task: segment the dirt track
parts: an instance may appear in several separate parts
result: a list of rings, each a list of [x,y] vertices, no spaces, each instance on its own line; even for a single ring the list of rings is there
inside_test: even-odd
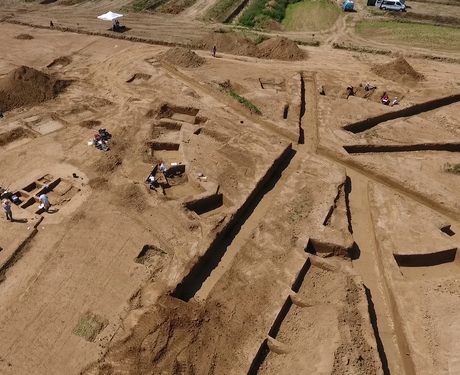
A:
[[[419,59],[406,59],[423,80],[398,80],[396,70],[382,76],[375,73],[374,65],[391,62],[392,58],[330,49],[334,36],[324,34],[325,47],[302,47],[309,54],[307,60],[279,61],[219,52],[215,59],[206,51],[170,53],[167,62],[163,57],[168,47],[86,34],[104,31],[93,15],[105,9],[106,3],[75,5],[76,16],[70,17],[67,7],[33,5],[20,14],[12,4],[0,11],[7,19],[42,26],[37,28],[1,22],[0,44],[8,46],[0,60],[0,79],[19,66],[30,66],[56,79],[72,81],[66,90],[34,102],[20,101],[0,119],[0,186],[20,195],[21,204],[12,208],[17,223],[0,220],[0,372],[7,374],[340,374],[447,374],[460,370],[457,330],[460,299],[457,231],[460,227],[458,176],[444,171],[445,162],[458,163],[457,145],[459,65]],[[125,36],[186,45],[202,39],[213,27],[194,20],[203,4],[199,2],[180,16],[133,14],[126,18],[134,26]],[[109,152],[101,151],[87,144],[101,126],[112,132]],[[145,178],[162,162],[179,172],[167,177],[154,170],[161,184],[150,190]],[[255,114],[221,89],[224,83],[259,109],[262,114]],[[51,212],[38,211],[37,195],[50,185]],[[383,90],[401,99],[397,107],[383,106],[379,99]],[[81,34],[46,28],[51,17],[58,26],[82,29]],[[378,88],[367,94],[362,85],[369,81]],[[348,27],[343,18],[337,29],[345,35]],[[357,93],[347,98],[346,87],[352,85]],[[184,55],[200,63],[184,65]],[[15,38],[24,33],[33,38]]]

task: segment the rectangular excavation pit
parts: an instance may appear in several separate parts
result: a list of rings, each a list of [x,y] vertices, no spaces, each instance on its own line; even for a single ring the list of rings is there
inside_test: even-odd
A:
[[[195,124],[195,116],[190,115],[186,114],[179,113],[175,113],[170,117],[174,120],[180,121],[192,124]]]
[[[42,187],[42,188],[37,191],[35,195],[38,196],[39,196],[44,193],[47,193],[51,191],[61,182],[61,178],[57,178],[53,180],[49,180],[51,182],[49,182],[43,186]],[[48,179],[44,179],[46,180],[48,181]]]
[[[223,205],[223,193],[217,193],[211,195],[187,202],[184,204],[187,209],[193,211],[199,215],[201,215],[219,208]]]
[[[174,121],[172,121],[165,119],[163,119],[159,121],[155,126],[169,130],[176,131],[180,131],[182,127],[182,124],[178,122]]]
[[[350,154],[363,153],[385,153],[404,152],[427,151],[437,151],[456,152],[460,152],[460,143],[425,143],[423,144],[416,144],[402,145],[398,144],[390,145],[353,145],[343,146],[346,152]]]
[[[351,248],[347,248],[341,245],[327,242],[325,242],[310,238],[305,249],[306,252],[310,254],[315,255],[322,257],[326,257],[339,256],[352,258],[353,254],[353,245]]]
[[[40,189],[43,185],[40,184],[35,181],[26,186],[22,189],[20,189],[26,192],[31,193],[35,191],[36,190]]]
[[[38,199],[34,197],[31,197],[25,201],[20,207],[24,209],[26,209],[34,205],[34,204],[38,204]]]
[[[140,252],[136,258],[135,257],[135,262],[143,265],[151,263],[159,256],[166,255],[167,253],[159,248],[153,245],[148,245],[148,244],[143,246]]]
[[[393,254],[395,260],[399,267],[424,267],[440,265],[441,264],[454,262],[456,256],[457,248],[449,249],[431,253],[419,254]]]
[[[283,80],[269,79],[259,78],[259,82],[262,89],[269,89],[277,91],[284,91],[285,89],[285,81]]]
[[[165,142],[151,142],[150,145],[151,149],[155,151],[175,151],[179,150],[180,145],[179,143]]]
[[[460,101],[460,94],[456,94],[445,97],[428,101],[423,103],[417,104],[410,107],[376,116],[344,126],[343,129],[354,133],[359,133],[370,129],[384,122],[399,118],[412,116],[416,115],[458,102]]]
[[[15,196],[19,199],[15,201],[12,202],[15,204],[20,206],[21,205],[30,198],[30,195],[22,191],[18,191],[14,193],[13,192],[12,196]],[[12,200],[12,198],[9,199]]]
[[[454,236],[455,234],[456,233],[452,230],[451,225],[445,225],[440,228],[441,231],[449,236]]]
[[[52,176],[48,174],[45,175],[37,180],[39,183],[44,184],[48,184],[53,180],[53,176]]]
[[[62,122],[52,119],[48,119],[40,122],[39,123],[32,126],[34,131],[36,131],[42,135],[45,135],[56,131],[59,130],[65,126]]]

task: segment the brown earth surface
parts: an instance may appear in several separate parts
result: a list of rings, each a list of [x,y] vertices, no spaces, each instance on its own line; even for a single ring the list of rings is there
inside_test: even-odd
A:
[[[171,64],[186,68],[195,68],[200,66],[205,63],[205,59],[199,56],[194,52],[189,49],[178,47],[174,47],[169,50],[164,54],[162,56],[162,60],[167,62]]]
[[[403,57],[399,57],[393,61],[385,64],[378,64],[374,65],[373,70],[376,74],[383,77],[394,81],[403,80],[409,80],[418,81],[423,79],[423,75],[417,72]]]
[[[420,50],[409,48],[400,58],[331,48],[333,42],[350,36],[349,18],[358,17],[364,5],[357,2],[358,12],[339,19],[335,27],[315,37],[323,43],[318,47],[299,46],[291,40],[312,40],[306,33],[280,33],[257,45],[255,33],[228,32],[229,25],[208,25],[196,20],[214,2],[200,0],[177,16],[125,12],[126,33],[113,33],[95,16],[107,11],[107,2],[75,1],[73,6],[6,1],[0,5],[2,57],[0,61],[0,100],[3,116],[0,120],[0,193],[6,198],[16,195],[20,202],[12,205],[14,221],[0,220],[0,373],[6,375],[225,374],[444,375],[460,373],[458,309],[460,305],[458,234],[460,229],[459,176],[445,171],[445,164],[459,164],[460,67],[453,52],[443,61],[414,57]],[[101,127],[111,132],[107,152],[94,147],[93,138]],[[38,196],[46,190],[52,205],[47,213],[39,208]],[[379,102],[383,91],[400,102],[388,107]],[[111,1],[112,11],[128,6],[128,0]],[[348,86],[353,86],[354,95],[346,95]],[[27,40],[16,39],[21,34],[32,36]],[[209,53],[215,44],[217,59]],[[366,92],[366,83],[377,87]],[[254,105],[262,114],[250,112]],[[162,162],[169,170],[159,171]]]
[[[0,109],[4,112],[27,105],[35,104],[55,98],[59,94],[69,85],[69,81],[54,79],[47,74],[30,67],[22,66],[9,73],[0,80]]]

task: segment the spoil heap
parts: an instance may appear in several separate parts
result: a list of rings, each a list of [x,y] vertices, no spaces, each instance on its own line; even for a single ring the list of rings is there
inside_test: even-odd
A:
[[[205,59],[199,56],[194,52],[189,49],[180,47],[175,47],[170,49],[162,55],[162,60],[171,64],[186,68],[195,68],[200,66],[204,64]]]
[[[277,37],[269,39],[257,45],[254,41],[241,34],[232,32],[215,32],[210,34],[197,45],[197,48],[203,48],[211,50],[215,45],[219,52],[269,59],[283,60],[290,61],[301,60],[306,58],[306,53],[300,49],[294,41],[283,37]]]
[[[22,66],[8,73],[4,78],[0,80],[0,111],[7,111],[27,105],[35,104],[55,98],[59,94],[69,85],[69,81],[58,80],[38,70],[26,66]]]
[[[289,39],[282,37],[277,37],[266,40],[258,45],[259,55],[258,57],[272,59],[292,61],[305,59],[306,55],[305,52],[300,49],[295,42]]]
[[[377,64],[373,66],[374,73],[378,75],[394,81],[406,80],[411,81],[418,81],[424,79],[423,75],[417,72],[402,56],[390,62],[385,64]]]
[[[207,35],[197,46],[197,48],[211,50],[215,45],[218,52],[230,53],[230,54],[250,56],[257,56],[258,52],[257,47],[253,41],[241,34],[232,32],[214,32]]]

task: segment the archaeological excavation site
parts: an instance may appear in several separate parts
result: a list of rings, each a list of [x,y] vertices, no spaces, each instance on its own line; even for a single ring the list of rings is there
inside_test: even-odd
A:
[[[353,12],[343,12],[341,0],[282,0],[4,0],[0,2],[0,192],[2,204],[0,228],[0,375],[460,375],[460,4],[457,0],[411,1],[406,12],[393,12],[356,0]]]

